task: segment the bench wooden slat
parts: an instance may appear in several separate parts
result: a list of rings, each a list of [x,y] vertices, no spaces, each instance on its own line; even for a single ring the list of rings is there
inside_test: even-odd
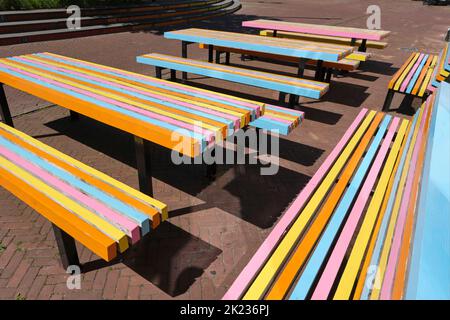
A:
[[[309,199],[312,193],[319,185],[323,179],[327,174],[347,144],[351,139],[353,135],[365,118],[368,110],[363,108],[344,134],[343,136],[305,187],[299,194],[291,205],[284,214],[260,247],[250,261],[244,268],[228,290],[223,298],[232,300],[240,298],[245,292],[253,278],[261,268],[276,246],[279,242],[288,227],[296,218],[299,212]]]
[[[276,37],[287,38],[301,40],[323,42],[336,44],[343,45],[351,45],[351,38],[340,37],[319,35],[291,32],[277,31]],[[379,49],[383,49],[389,46],[387,42],[376,41],[372,41],[368,40],[370,41],[366,41],[366,46],[369,48]],[[273,30],[261,30],[259,35],[266,36],[273,36]],[[357,47],[361,46],[363,40],[356,40],[353,46]]]
[[[260,299],[267,287],[281,265],[283,263],[310,221],[314,213],[333,184],[333,183],[351,155],[375,116],[375,112],[371,111],[361,124],[348,144],[341,150],[340,154],[335,163],[329,170],[325,177],[317,189],[311,196],[305,207],[300,211],[301,207],[297,212],[298,216],[291,227],[272,254],[250,286],[248,290],[243,297],[243,299]]]
[[[160,54],[149,54],[137,57],[137,62],[153,65],[160,67],[198,74],[222,79],[246,84],[260,87],[269,88],[279,91],[319,99],[328,89],[329,85],[325,83],[309,80],[273,74],[251,70],[194,60],[193,59],[181,58]]]
[[[299,125],[304,118],[304,113],[299,111],[294,110],[271,105],[266,105],[265,111],[263,115],[254,121],[250,122],[250,125],[254,127],[271,131],[276,130],[281,134],[288,135],[293,129]]]

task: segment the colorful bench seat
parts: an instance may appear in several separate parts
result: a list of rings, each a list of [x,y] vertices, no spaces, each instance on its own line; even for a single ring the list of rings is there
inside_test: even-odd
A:
[[[217,64],[185,58],[172,56],[163,54],[152,53],[137,57],[137,62],[146,64],[153,65],[157,68],[163,68],[182,71],[230,81],[279,91],[282,93],[288,93],[295,96],[301,96],[318,99],[328,91],[329,85],[325,83],[316,81],[274,74],[252,70]]]
[[[410,56],[398,71],[393,76],[388,85],[388,90],[383,107],[383,111],[388,111],[392,102],[393,97],[395,93],[401,93],[405,95],[426,99],[427,89],[430,83],[434,69],[439,58],[435,55],[416,52],[411,54]]]
[[[118,253],[124,252],[130,245],[134,244],[168,218],[167,206],[161,202],[146,195],[58,151],[35,139],[5,124],[0,123],[0,185],[22,200],[54,224],[56,237],[65,269],[70,264],[79,264],[73,239],[77,240],[100,257],[107,261],[114,259]],[[57,235],[62,232],[63,238]]]
[[[408,266],[408,258],[411,252],[410,240],[413,236],[413,226],[417,216],[415,209],[419,195],[420,181],[423,166],[434,99],[432,95],[415,115],[412,121],[369,110],[363,109],[321,166],[274,227],[271,232],[226,293],[223,299],[334,299],[399,299],[404,297],[408,281],[405,277]],[[448,235],[448,219],[442,234]],[[367,286],[372,278],[377,280],[371,288]]]
[[[263,115],[257,119],[252,121],[249,125],[256,128],[265,130],[270,131],[278,131],[279,134],[287,135],[303,121],[304,117],[304,113],[293,109],[287,108],[271,105],[266,105],[265,110]]]
[[[360,47],[362,44],[362,40],[357,40],[352,44],[352,39],[350,38],[320,35],[301,33],[278,31],[277,30],[276,35],[278,37],[293,39],[308,41],[313,41],[322,42],[341,45],[352,45],[356,47]],[[376,49],[383,49],[388,46],[388,42],[376,41],[366,41],[366,47]],[[261,30],[259,35],[266,36],[274,36],[274,32],[271,30]]]

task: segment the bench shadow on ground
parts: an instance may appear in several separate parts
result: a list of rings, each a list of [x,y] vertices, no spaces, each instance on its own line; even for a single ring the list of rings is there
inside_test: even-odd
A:
[[[83,263],[83,273],[115,265],[115,264],[122,263],[172,297],[185,293],[189,288],[217,258],[223,251],[174,225],[169,222],[165,222],[124,253],[123,255],[110,262],[99,259]]]
[[[170,150],[153,144],[152,149],[152,173],[153,177],[205,202],[204,205],[183,209],[177,213],[171,212],[171,216],[183,214],[216,207],[261,228],[267,228],[272,226],[278,217],[307,182],[310,177],[289,169],[280,166],[277,175],[265,176],[260,174],[261,165],[218,165],[218,171],[216,179],[212,181],[205,176],[205,166],[200,164],[186,164],[176,165],[172,162]],[[78,122],[72,122],[66,117],[45,124],[50,128],[110,157],[135,168],[135,154],[132,136],[128,134],[85,117],[81,117]],[[307,166],[313,165],[322,154],[323,150],[284,139],[280,139],[280,157]],[[278,201],[269,201],[275,196]],[[114,135],[114,139],[107,139]]]

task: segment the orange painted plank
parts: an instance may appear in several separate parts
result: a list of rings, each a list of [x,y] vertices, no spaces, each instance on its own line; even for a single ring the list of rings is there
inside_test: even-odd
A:
[[[430,55],[423,68],[422,69],[420,74],[413,89],[411,93],[415,96],[418,92],[425,78],[425,76],[430,66],[432,61],[433,61],[434,57],[433,55]]]
[[[390,81],[388,86],[389,90],[393,88],[395,83],[401,75],[406,68],[407,68],[410,63],[418,53],[412,53],[408,59],[407,60],[394,75]]]

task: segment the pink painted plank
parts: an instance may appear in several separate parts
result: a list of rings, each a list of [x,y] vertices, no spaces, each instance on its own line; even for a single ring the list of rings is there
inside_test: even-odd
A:
[[[407,76],[404,80],[400,88],[400,91],[403,92],[405,91],[409,83],[417,69],[425,56],[425,54],[421,53],[415,64],[411,70],[409,72]]]
[[[199,90],[193,87],[187,86],[185,87],[175,83],[167,81],[161,80],[146,76],[134,73],[131,74],[121,70],[112,68],[105,66],[99,65],[95,65],[95,68],[111,71],[115,73],[120,74],[125,77],[129,79],[135,78],[136,79],[140,79],[149,82],[164,83],[164,86],[175,88],[183,90],[187,92],[196,93],[209,97],[218,99],[240,105],[246,106],[252,108],[256,110],[258,117],[261,111],[259,106],[246,101],[237,100],[230,97],[219,96],[209,91],[207,92]],[[57,57],[64,60],[72,61],[79,64],[85,65],[88,69],[93,67],[83,61],[79,60],[73,60],[67,57],[59,56]]]
[[[210,131],[184,122],[151,112],[147,110],[142,109],[96,94],[92,93],[88,91],[70,86],[62,83],[33,74],[7,65],[2,65],[4,68],[15,71],[15,72],[29,76],[44,82],[50,83],[64,88],[99,100],[108,103],[116,105],[128,110],[141,114],[150,118],[156,119],[162,121],[196,132],[205,136],[210,143],[214,142],[215,137],[214,133]]]
[[[59,190],[81,204],[82,206],[90,208],[99,214],[100,214],[115,225],[123,226],[121,229],[125,229],[126,234],[131,238],[132,243],[136,243],[140,238],[140,229],[138,225],[112,210],[97,200],[86,195],[77,189],[50,174],[46,171],[32,163],[31,163],[2,146],[0,146],[0,154],[14,163],[20,166],[53,187]]]
[[[151,93],[141,90],[123,85],[112,82],[96,77],[92,76],[65,68],[57,67],[32,60],[20,56],[16,59],[39,65],[44,66],[51,69],[60,71],[80,77],[84,77],[91,80],[106,84],[110,86],[125,89],[129,91],[137,93],[154,98],[162,100],[184,106],[191,109],[197,110],[231,120],[233,121],[235,128],[240,128],[240,121],[239,117],[234,116],[210,109],[198,106],[181,101],[168,97],[163,97],[160,95]]]
[[[244,291],[260,269],[282,237],[289,226],[296,217],[311,195],[327,173],[360,124],[369,110],[363,108],[335,147],[308,183],[296,198],[290,207],[289,207],[259,248],[255,254],[244,268],[223,297],[222,300],[236,300],[240,298]]]
[[[329,259],[317,285],[312,296],[312,299],[317,300],[323,300],[327,299],[331,289],[346,253],[351,240],[355,232],[365,207],[384,161],[397,128],[400,120],[399,118],[394,118],[385,137],[377,156],[362,187],[359,195],[340,235]]]
[[[423,135],[424,128],[426,123],[426,115],[428,111],[431,99],[425,104],[424,115],[421,121],[418,135],[413,153],[403,196],[397,221],[395,228],[394,235],[383,282],[381,290],[380,297],[383,300],[390,299],[397,261],[398,261],[400,247],[405,223],[407,216],[407,209],[409,204],[411,191],[413,186],[414,175],[419,155],[419,150],[423,139],[427,139]]]
[[[246,27],[250,27],[262,29],[268,29],[281,31],[303,33],[320,35],[341,37],[350,38],[371,40],[375,40],[379,41],[383,37],[379,34],[368,32],[364,29],[356,30],[356,28],[351,28],[341,27],[340,26],[338,30],[335,26],[304,24],[298,24],[294,23],[284,24],[286,23],[281,24],[276,21],[264,20],[265,21],[258,20],[254,20],[250,21],[243,21],[242,26]]]

